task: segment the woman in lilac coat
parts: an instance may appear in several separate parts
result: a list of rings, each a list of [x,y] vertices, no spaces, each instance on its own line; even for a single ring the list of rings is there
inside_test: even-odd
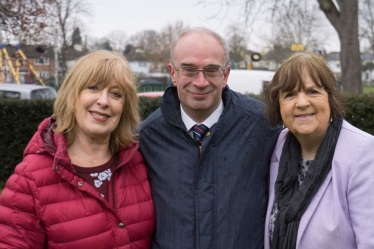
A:
[[[271,160],[269,198],[265,230],[265,249],[324,249],[364,249],[374,248],[374,143],[374,137],[353,126],[343,119],[344,113],[342,98],[335,77],[321,56],[307,52],[293,54],[278,70],[266,89],[265,96],[268,117],[273,125],[283,124],[286,128],[280,135]]]

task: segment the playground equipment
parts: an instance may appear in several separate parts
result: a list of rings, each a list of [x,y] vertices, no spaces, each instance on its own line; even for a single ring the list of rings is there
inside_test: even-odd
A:
[[[29,63],[27,58],[21,49],[19,45],[15,46],[16,50],[15,55],[15,59],[10,58],[6,48],[7,45],[2,44],[1,46],[0,44],[0,63],[3,63],[2,68],[0,71],[0,84],[1,84],[3,80],[2,75],[3,77],[3,72],[6,71],[6,63],[8,64],[10,72],[11,72],[17,84],[20,84],[20,69],[21,65],[25,64],[27,67],[29,72],[33,74],[35,78],[39,81],[41,85],[45,86],[45,85],[44,81],[40,78],[38,74],[35,70],[32,64]],[[15,68],[13,65],[12,59],[13,60],[15,61]],[[2,57],[5,56],[5,59]]]

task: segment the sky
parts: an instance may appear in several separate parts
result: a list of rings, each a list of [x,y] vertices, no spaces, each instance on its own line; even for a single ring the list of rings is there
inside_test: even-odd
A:
[[[90,16],[86,21],[86,31],[90,37],[100,38],[105,37],[112,31],[119,30],[124,31],[128,37],[142,31],[151,29],[159,32],[168,25],[182,20],[185,25],[190,27],[203,26],[214,30],[225,38],[228,29],[230,25],[244,25],[242,16],[243,10],[238,6],[231,6],[228,12],[217,3],[221,0],[207,0],[204,2],[216,2],[216,4],[199,4],[199,0],[96,0],[87,0],[91,6]],[[248,35],[248,49],[254,50],[260,52],[266,46],[262,37],[266,37],[271,36],[271,27],[265,22],[258,21],[252,27],[252,31]],[[332,30],[331,40],[325,48],[329,51],[339,51],[339,42],[337,38],[336,32]]]

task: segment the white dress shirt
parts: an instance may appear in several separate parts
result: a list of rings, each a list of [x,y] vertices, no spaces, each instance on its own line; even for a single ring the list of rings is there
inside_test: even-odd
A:
[[[182,107],[182,105],[180,105],[181,113],[181,118],[190,134],[192,137],[192,133],[191,129],[194,125],[199,124],[203,124],[209,128],[215,124],[217,121],[218,123],[219,118],[222,113],[224,108],[223,101],[221,100],[220,104],[214,112],[205,120],[201,123],[197,123],[190,117],[186,114]]]

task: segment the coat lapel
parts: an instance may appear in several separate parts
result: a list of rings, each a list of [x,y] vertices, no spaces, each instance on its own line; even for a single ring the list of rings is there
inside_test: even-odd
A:
[[[277,142],[275,149],[273,153],[270,167],[269,188],[269,203],[272,205],[268,205],[268,212],[271,212],[272,210],[275,199],[275,192],[274,188],[278,173],[279,163],[284,143],[288,130],[283,130],[280,135]]]
[[[315,211],[329,184],[332,178],[332,173],[330,169],[330,171],[327,175],[326,178],[316,193],[308,207],[304,213],[300,221],[298,231],[296,246],[297,249],[308,224]]]
[[[276,148],[273,154],[273,157],[271,161],[270,170],[270,177],[269,182],[270,180],[269,191],[269,203],[274,203],[275,199],[275,192],[274,188],[278,173],[279,165],[279,163],[283,147],[287,132],[283,131],[280,136],[277,143]],[[268,205],[272,207],[268,207],[268,211],[272,209],[273,205]]]
[[[272,156],[270,168],[269,181],[269,202],[267,209],[267,213],[265,223],[265,240],[264,244],[266,249],[270,248],[269,229],[270,216],[272,211],[273,205],[274,205],[275,195],[274,186],[277,178],[279,162],[282,151],[283,146],[285,139],[285,134],[288,132],[283,131],[280,135],[274,151]]]

